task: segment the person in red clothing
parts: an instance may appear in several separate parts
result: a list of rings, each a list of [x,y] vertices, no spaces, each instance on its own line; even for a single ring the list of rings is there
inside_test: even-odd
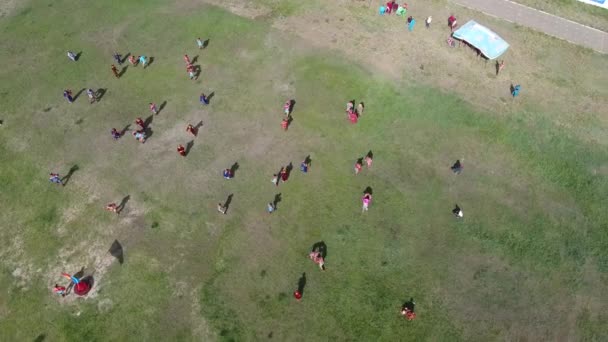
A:
[[[282,168],[280,174],[281,179],[284,183],[285,182],[288,180],[289,176],[289,170],[288,172],[287,168]]]
[[[187,132],[191,134],[195,137],[197,136],[197,132],[198,130],[193,125],[189,124],[188,124],[186,129],[186,133]]]
[[[66,296],[66,287],[62,286],[60,286],[57,284],[55,284],[53,290],[53,292],[64,297]]]
[[[106,205],[105,210],[119,214],[118,207],[116,203],[113,202]]]
[[[185,157],[186,155],[185,147],[183,145],[179,144],[177,148],[177,151],[180,155]]]
[[[145,123],[139,116],[137,119],[136,117],[135,123],[141,127],[143,131],[144,128],[145,130]]]
[[[284,118],[281,123],[281,127],[286,131],[288,130],[289,123],[289,119],[288,118]]]
[[[413,298],[409,298],[411,299],[403,305],[401,309],[401,315],[402,315],[409,321],[413,321],[416,317],[416,315],[414,311],[415,305],[415,301],[414,303]]]
[[[299,301],[301,300],[302,296],[301,292],[297,290],[295,291],[294,292],[294,298]]]
[[[351,123],[356,124],[358,121],[358,116],[356,112],[352,111],[350,111],[348,115],[348,118]]]
[[[359,175],[357,174],[360,173],[362,169],[362,163],[361,159],[358,159],[355,164],[354,167],[355,175]]]
[[[112,64],[111,67],[111,69],[115,77],[118,78],[120,77],[117,69],[115,65]]]
[[[188,66],[189,65],[191,64],[189,56],[186,54],[184,56],[184,60]]]

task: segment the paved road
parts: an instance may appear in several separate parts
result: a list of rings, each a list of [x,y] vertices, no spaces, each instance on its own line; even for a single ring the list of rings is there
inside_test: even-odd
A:
[[[570,42],[579,45],[584,46],[608,55],[608,33],[544,12],[529,7],[507,0],[452,0],[454,3],[512,22],[540,31],[544,33]]]

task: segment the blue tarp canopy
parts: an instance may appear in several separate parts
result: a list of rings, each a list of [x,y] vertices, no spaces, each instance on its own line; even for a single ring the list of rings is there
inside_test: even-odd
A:
[[[453,33],[454,38],[465,41],[481,51],[483,55],[490,59],[494,59],[500,56],[509,48],[509,44],[494,32],[484,26],[479,24],[472,20],[466,23]]]

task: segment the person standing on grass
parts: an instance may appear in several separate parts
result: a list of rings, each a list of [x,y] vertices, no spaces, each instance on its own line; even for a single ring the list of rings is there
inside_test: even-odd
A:
[[[64,297],[66,296],[66,287],[62,286],[60,286],[57,284],[55,284],[53,290],[53,292]]]
[[[324,259],[322,255],[319,251],[314,251],[314,250],[309,253],[309,257],[314,263],[319,265],[320,269],[323,271],[325,270],[324,261]]]
[[[154,103],[149,103],[149,107],[151,112],[156,115],[157,113],[158,115],[158,110],[156,104]]]
[[[120,132],[118,132],[114,127],[113,129],[112,127],[111,134],[114,139],[114,140],[118,140],[121,136]]]
[[[463,212],[459,206],[457,205],[455,205],[455,207],[452,211],[453,215],[458,218],[462,218],[463,216]]]
[[[135,131],[132,133],[136,140],[143,144],[146,140],[145,131],[143,130],[137,130],[139,131]]]
[[[367,193],[366,192],[362,198],[362,212],[364,212],[368,211],[369,205],[371,204],[372,196],[371,194]]]
[[[270,215],[271,214],[276,210],[276,208],[274,204],[269,202],[267,205],[267,211]]]
[[[290,115],[291,101],[287,100],[289,101],[286,101],[283,107],[284,113],[287,117],[288,116]]]
[[[355,100],[352,100],[348,102],[346,106],[346,113],[348,114],[353,111],[355,103]]]
[[[460,174],[463,168],[462,164],[461,164],[460,160],[457,160],[451,167],[452,172],[456,174]]]
[[[145,123],[139,116],[137,119],[136,117],[135,124],[139,126],[140,126],[143,131],[146,127],[145,128]]]
[[[414,30],[415,23],[416,23],[415,19],[411,16],[409,16],[407,20],[408,24],[408,29],[410,32]]]
[[[180,144],[179,144],[177,148],[177,152],[182,156],[185,157],[186,155],[186,151],[184,146]]]
[[[113,64],[112,63],[111,68],[112,72],[116,78],[119,78],[120,76],[118,71],[115,65]]]
[[[272,177],[271,181],[274,185],[278,187],[279,183],[279,176],[277,174],[273,174],[273,179]]]
[[[73,103],[72,91],[69,89],[65,89],[63,93],[63,97],[70,103]]]
[[[73,52],[69,51],[67,51],[67,55],[69,59],[75,62],[76,62],[76,56]]]
[[[195,79],[195,75],[194,66],[190,65],[188,65],[187,70],[190,80],[194,80]]]
[[[225,169],[223,172],[223,177],[228,180],[232,179],[234,176],[234,175],[231,169]]]
[[[362,163],[361,159],[358,159],[355,164],[354,167],[354,171],[356,176],[357,175],[361,172],[362,168]]]
[[[91,89],[89,87],[86,92],[91,104],[95,102],[96,100],[95,92]]]
[[[351,110],[348,115],[348,118],[351,123],[356,124],[358,121],[358,117],[357,113]]]
[[[505,64],[504,60],[503,60],[499,63],[500,62],[496,61],[496,76],[498,76],[501,70],[504,68]]]
[[[61,180],[60,175],[56,173],[50,173],[49,181],[56,184],[60,184],[63,185],[62,181]]]
[[[113,55],[113,57],[116,63],[120,65],[122,65],[122,59],[120,54],[117,53],[119,52],[115,52]]]
[[[189,65],[191,64],[189,56],[186,54],[184,56],[184,60],[188,66]]]
[[[199,49],[203,49],[204,45],[204,44],[200,37],[196,39],[196,42]]]
[[[225,215],[227,211],[227,207],[223,205],[221,204],[223,203],[218,203],[217,208],[218,212],[219,212]]]
[[[285,132],[286,131],[288,130],[289,123],[289,119],[287,118],[283,118],[282,123],[281,121],[281,126]]]
[[[416,315],[414,311],[415,307],[415,303],[412,298],[402,306],[400,314],[409,321],[411,321],[415,319]]]
[[[200,103],[206,105],[210,104],[209,103],[209,100],[207,96],[203,93],[202,92],[199,98]]]
[[[287,182],[289,177],[289,170],[288,172],[287,168],[281,168],[280,175],[281,179],[283,182]]]
[[[147,64],[147,60],[146,56],[142,55],[140,56],[139,57],[139,61],[142,65],[145,70]]]
[[[136,65],[138,61],[136,57],[132,55],[128,57],[128,59],[130,63],[132,66],[136,66]]]
[[[193,126],[190,124],[188,124],[186,130],[186,132],[192,134],[195,138],[197,135],[197,129]]]
[[[300,169],[303,173],[307,173],[310,166],[310,163],[306,160],[302,161],[302,162],[300,166]]]
[[[515,85],[517,86],[512,87],[512,91],[511,91],[513,98],[517,97],[519,94],[521,87],[520,85]]]
[[[367,154],[365,158],[364,158],[368,169],[371,168],[373,161],[373,157],[370,150],[370,153]]]
[[[118,207],[116,203],[112,202],[112,203],[107,204],[105,208],[106,211],[115,212],[113,213],[119,214],[119,212]]]
[[[357,107],[356,112],[359,116],[363,115],[363,114],[365,107],[364,102],[360,102]]]
[[[430,26],[432,21],[432,16],[428,16],[425,22],[425,24],[427,29],[431,27]]]

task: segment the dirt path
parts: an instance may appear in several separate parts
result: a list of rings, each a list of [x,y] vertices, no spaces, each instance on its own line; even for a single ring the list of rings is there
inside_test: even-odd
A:
[[[493,16],[531,28],[551,36],[559,38],[575,44],[590,48],[601,53],[608,54],[608,33],[588,26],[584,25],[538,10],[507,0],[451,0],[455,3],[466,7],[472,9],[480,11],[488,15]]]

